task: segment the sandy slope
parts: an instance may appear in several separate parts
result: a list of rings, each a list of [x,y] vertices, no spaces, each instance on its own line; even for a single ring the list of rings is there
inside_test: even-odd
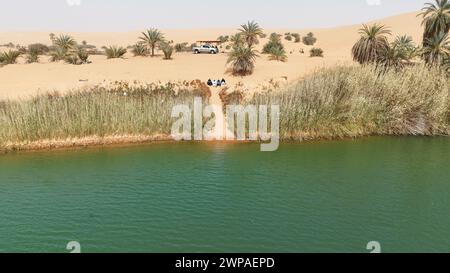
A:
[[[314,32],[318,40],[316,47],[321,47],[325,52],[325,58],[309,58],[309,46],[283,40],[288,52],[289,59],[287,63],[283,63],[267,60],[267,56],[263,55],[258,59],[254,75],[245,78],[233,77],[225,73],[227,56],[223,53],[216,55],[195,55],[188,53],[176,53],[173,60],[167,61],[159,57],[152,58],[132,57],[129,53],[125,59],[107,60],[105,56],[90,56],[91,64],[78,66],[61,63],[49,63],[47,57],[41,57],[41,64],[25,64],[22,58],[18,64],[10,65],[0,68],[0,99],[24,97],[41,92],[52,90],[64,91],[85,86],[114,81],[137,81],[141,82],[170,81],[216,78],[226,78],[231,85],[241,81],[250,89],[257,89],[262,83],[287,77],[289,81],[296,79],[321,67],[327,67],[339,64],[351,64],[350,49],[358,37],[357,31],[360,25],[327,29],[265,29],[267,35],[274,31],[279,33],[292,32],[298,32],[303,36],[310,31]],[[106,45],[118,45],[125,46],[133,44],[137,41],[140,33],[136,31],[127,33],[70,33],[80,42],[84,40],[99,47]],[[228,29],[180,30],[163,30],[167,39],[172,40],[176,43],[181,42],[191,43],[201,39],[215,39],[221,35],[229,35],[236,32],[236,28]],[[420,42],[422,29],[420,24],[421,20],[416,17],[416,12],[378,20],[384,24],[389,25],[395,34],[407,34],[413,36],[416,42]],[[25,45],[38,42],[49,44],[49,32],[35,32],[25,33],[0,32],[0,44],[11,43]],[[259,50],[267,40],[262,39]],[[304,49],[305,54],[300,54],[300,49]]]

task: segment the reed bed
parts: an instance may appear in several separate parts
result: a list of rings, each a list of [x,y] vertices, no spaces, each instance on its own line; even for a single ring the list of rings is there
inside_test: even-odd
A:
[[[411,66],[398,71],[393,70],[381,71],[374,66],[352,67],[341,66],[336,68],[320,70],[284,90],[258,93],[247,99],[242,92],[225,93],[221,92],[220,96],[224,104],[280,105],[280,139],[285,140],[295,140],[334,139],[375,135],[450,135],[450,78],[442,71],[422,66]],[[179,84],[132,86],[126,83],[117,83],[108,87],[95,87],[89,90],[74,92],[62,95],[56,93],[38,96],[30,100],[0,101],[0,150],[30,149],[75,146],[89,146],[97,144],[132,143],[169,139],[174,120],[171,116],[172,107],[181,104],[192,106],[194,96],[201,96],[206,105],[212,93],[205,84],[198,80]]]
[[[286,140],[332,139],[374,135],[450,135],[450,78],[442,71],[422,66],[409,67],[399,71],[392,70],[382,71],[373,66],[361,67],[338,67],[319,71],[281,92],[258,93],[244,103],[257,105],[264,104],[280,104],[280,138]]]
[[[169,136],[174,119],[171,116],[172,107],[179,104],[192,105],[194,96],[201,96],[206,104],[211,94],[209,89],[199,82],[159,85],[131,86],[125,83],[117,83],[109,87],[95,87],[89,90],[74,92],[63,95],[56,93],[38,96],[30,100],[10,101],[0,101],[0,150],[10,147],[25,147],[33,142],[56,142],[68,139],[92,139],[94,135],[101,144],[103,138],[114,136],[139,136],[138,140],[146,138],[143,136]]]

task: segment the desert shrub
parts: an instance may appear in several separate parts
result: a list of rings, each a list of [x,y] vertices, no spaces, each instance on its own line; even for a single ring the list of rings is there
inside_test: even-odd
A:
[[[57,37],[55,37],[53,41],[52,41],[55,46],[63,49],[67,51],[68,51],[75,48],[77,44],[75,39],[69,35],[66,35],[64,34]]]
[[[146,45],[142,43],[137,43],[131,47],[131,52],[132,52],[134,56],[147,56],[149,53],[149,51]]]
[[[85,64],[89,62],[88,60],[89,56],[88,50],[87,52],[85,49],[81,48],[79,48],[76,53],[77,56],[81,63],[81,64]]]
[[[293,39],[291,35],[287,35],[286,37],[285,35],[285,40],[289,41],[293,41],[291,40]]]
[[[244,101],[245,94],[244,93],[241,89],[233,90],[232,92],[228,92],[228,90],[224,89],[219,92],[219,96],[223,104],[223,107],[226,112],[226,107],[229,105],[239,105],[243,103]]]
[[[303,37],[303,43],[306,45],[312,46],[313,45],[317,42],[317,39],[315,38],[313,33],[311,32],[306,35],[308,36]]]
[[[312,48],[310,51],[310,57],[323,57],[323,55],[324,51],[320,48]]]
[[[294,34],[291,34],[294,39],[294,41],[295,43],[299,43],[301,40],[300,34],[296,33],[292,33]]]
[[[107,59],[122,58],[127,53],[127,49],[122,47],[116,46],[110,46],[104,48]]]
[[[191,51],[191,48],[189,47],[187,42],[183,42],[185,43],[179,43],[175,44],[174,48],[176,52],[187,52]]]
[[[53,62],[64,60],[65,60],[69,53],[68,54],[68,50],[65,49],[60,47],[55,47],[50,53],[50,61]]]
[[[33,52],[33,54],[42,55],[48,53],[50,50],[48,46],[40,43],[34,43],[36,44],[32,44],[28,45],[28,47],[27,51],[29,52]]]
[[[222,35],[218,37],[217,40],[221,42],[221,43],[225,43],[228,42],[230,37],[227,35]]]
[[[193,48],[197,46],[197,44],[196,43],[192,43],[190,46],[190,50],[191,52]]]
[[[85,41],[83,41],[81,45],[77,45],[79,46],[77,47],[85,50],[88,51],[97,50],[97,47],[94,45],[89,44]]]
[[[78,49],[71,52],[67,54],[66,55],[64,59],[65,62],[70,64],[77,65],[85,64],[89,63],[88,58],[89,58],[89,54],[86,50],[81,47],[78,47]]]
[[[169,43],[166,43],[164,42],[159,44],[161,45],[159,46],[164,55],[164,59],[167,60],[173,59],[172,58],[172,56],[174,51],[174,47]]]
[[[269,37],[269,40],[274,41],[281,41],[281,36],[283,36],[279,34],[274,32],[275,33],[271,33]]]
[[[16,50],[10,50],[2,53],[0,53],[0,59],[2,64],[14,64],[17,62],[18,56],[19,58],[22,54],[22,53]]]
[[[27,47],[19,45],[16,46],[16,51],[17,51],[22,55],[27,53]]]
[[[38,63],[40,58],[39,59],[39,55],[36,53],[31,51],[31,52],[28,53],[26,57],[26,62],[29,63]]]
[[[15,44],[11,42],[9,42],[9,43],[1,45],[0,46],[10,48],[15,48]]]
[[[26,57],[26,62],[29,63],[35,63],[39,62],[39,55],[43,54],[45,50],[38,45],[40,44],[35,44],[38,46],[30,45],[28,48],[27,54]]]
[[[284,51],[284,47],[279,36],[276,34],[272,34],[270,37],[270,39],[263,47],[262,53],[265,54],[271,54],[275,51],[279,51],[278,52],[281,50]]]
[[[77,55],[75,54],[70,54],[65,57],[64,61],[69,64],[77,65],[81,64],[81,63]]]
[[[276,47],[272,49],[269,56],[269,60],[273,60],[277,61],[286,62],[288,58],[287,59],[286,51],[281,47]]]

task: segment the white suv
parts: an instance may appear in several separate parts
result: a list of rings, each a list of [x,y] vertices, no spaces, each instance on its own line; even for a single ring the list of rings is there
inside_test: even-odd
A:
[[[193,49],[192,49],[195,54],[207,53],[211,54],[215,54],[219,53],[219,49],[215,46],[210,45],[206,44],[199,47],[193,47]]]

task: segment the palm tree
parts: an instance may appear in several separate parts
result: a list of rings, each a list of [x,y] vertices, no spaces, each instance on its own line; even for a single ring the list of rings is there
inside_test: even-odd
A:
[[[383,67],[386,69],[393,67],[397,69],[403,68],[405,63],[405,62],[409,61],[408,57],[407,52],[399,48],[398,44],[392,43],[393,44],[385,48],[383,48],[378,57],[377,64],[378,65]]]
[[[385,49],[389,46],[389,44],[386,36],[391,35],[391,31],[383,25],[375,24],[371,26],[364,25],[359,31],[361,37],[353,47],[352,50],[353,59],[361,64],[370,63],[376,62],[379,54]]]
[[[232,75],[239,75],[244,76],[252,74],[255,67],[255,62],[258,55],[256,50],[251,47],[241,46],[235,46],[231,52],[230,51],[229,57],[226,64],[232,63]]]
[[[262,36],[264,33],[263,34],[263,29],[254,21],[249,21],[247,24],[241,25],[241,29],[239,29],[241,35],[244,40],[247,44],[249,48],[259,43],[258,37]]]
[[[445,60],[450,57],[450,37],[448,33],[441,33],[434,37],[426,40],[427,46],[423,48],[423,52],[426,62],[431,65],[436,65],[440,66],[443,65]]]
[[[422,9],[422,13],[418,14],[423,16],[423,20],[422,24],[425,28],[423,40],[423,45],[427,46],[428,41],[432,38],[442,33],[448,33],[450,29],[450,4],[449,0],[436,0],[435,4],[430,3],[426,3],[424,8]]]
[[[448,57],[444,60],[443,66],[444,72],[445,70],[448,74],[449,72],[449,77],[450,75],[450,56]]]
[[[241,34],[239,33],[237,33],[235,34],[230,37],[230,41],[233,45],[234,46],[239,46],[243,44],[243,38]]]
[[[143,36],[139,38],[146,43],[151,50],[151,55],[153,58],[155,48],[159,43],[164,42],[165,38],[164,39],[164,34],[157,29],[155,28],[150,28],[152,29],[148,29],[147,32],[142,32]]]
[[[71,36],[67,35],[61,35],[58,37],[54,38],[53,42],[55,46],[56,46],[66,51],[73,49],[76,45],[76,41]]]
[[[218,40],[222,43],[224,43],[228,42],[229,38],[229,37],[227,34],[226,36],[222,35],[218,37],[217,40]]]
[[[415,57],[417,52],[417,48],[411,36],[404,35],[402,36],[398,36],[392,44],[392,46],[396,48],[396,50],[401,51],[404,56],[408,62]]]

